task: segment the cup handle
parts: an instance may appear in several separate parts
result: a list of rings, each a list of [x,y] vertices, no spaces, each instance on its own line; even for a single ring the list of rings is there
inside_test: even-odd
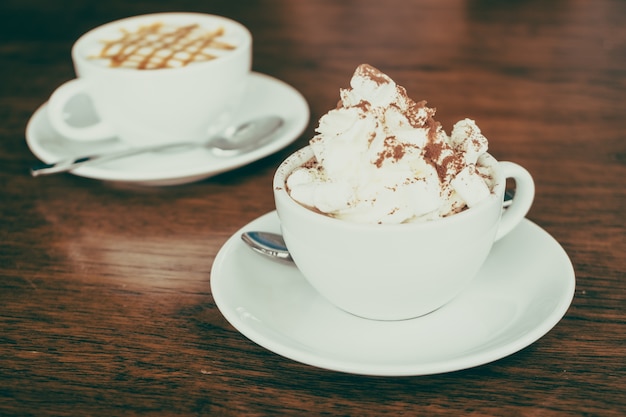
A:
[[[53,128],[59,133],[65,137],[73,140],[82,141],[93,141],[109,138],[117,136],[111,126],[103,121],[99,121],[94,124],[83,127],[73,126],[67,123],[65,116],[65,109],[70,99],[80,94],[86,94],[86,81],[80,78],[76,78],[65,83],[58,87],[52,94],[48,102],[48,118]]]
[[[515,194],[509,207],[503,211],[498,230],[496,234],[496,241],[502,238],[514,229],[523,219],[529,211],[534,199],[535,191],[535,187],[533,179],[529,172],[521,166],[512,162],[504,161],[498,163],[504,178],[512,178],[516,184]]]

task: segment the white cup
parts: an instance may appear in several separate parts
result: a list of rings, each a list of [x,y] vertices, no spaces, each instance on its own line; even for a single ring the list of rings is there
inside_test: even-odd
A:
[[[488,256],[494,242],[506,235],[525,217],[534,200],[534,183],[530,174],[522,167],[511,162],[499,162],[489,155],[496,182],[493,193],[487,200],[465,211],[440,219],[419,223],[393,224],[365,224],[336,219],[304,207],[290,197],[284,182],[292,171],[313,158],[312,149],[308,146],[288,157],[278,168],[273,179],[274,197],[284,239],[291,255],[302,274],[321,295],[341,309],[364,318],[382,320],[398,320],[414,318],[427,314],[445,305],[464,289],[475,276]],[[507,177],[516,181],[516,191],[511,205],[503,211],[503,201]]]
[[[202,140],[225,127],[242,101],[251,68],[252,36],[243,25],[224,17],[197,13],[159,13],[132,17],[105,24],[82,35],[75,43],[72,49],[72,57],[77,77],[56,88],[48,103],[48,116],[53,128],[66,138],[78,141],[90,141],[116,137],[133,145],[144,145],[167,142]],[[220,40],[235,48],[228,50],[211,50],[217,58],[173,68],[145,69],[111,66],[108,61],[93,58],[102,51],[104,41],[120,38],[123,32],[136,32],[138,28],[159,23],[179,27],[194,24],[210,31],[222,28],[224,33]],[[74,97],[83,94],[90,98],[99,120],[94,124],[86,126],[72,125],[67,119],[68,104]]]

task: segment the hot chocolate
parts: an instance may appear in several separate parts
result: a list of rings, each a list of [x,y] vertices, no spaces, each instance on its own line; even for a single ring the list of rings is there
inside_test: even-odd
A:
[[[405,89],[374,67],[364,64],[357,68],[351,80],[351,89],[341,89],[341,99],[337,108],[330,111],[320,119],[317,135],[309,142],[315,158],[290,174],[286,184],[292,198],[307,207],[336,218],[362,223],[396,223],[417,222],[449,216],[479,204],[492,193],[494,184],[490,157],[487,153],[488,142],[473,120],[465,119],[456,123],[449,137],[434,118],[435,110],[426,106],[426,101],[416,102],[409,98]]]

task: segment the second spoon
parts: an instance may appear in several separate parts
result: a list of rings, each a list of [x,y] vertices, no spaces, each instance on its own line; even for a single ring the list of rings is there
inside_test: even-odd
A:
[[[110,153],[77,157],[70,158],[53,163],[42,163],[32,167],[30,172],[33,177],[58,173],[66,172],[84,165],[106,162],[149,152],[159,152],[178,149],[189,149],[199,147],[211,148],[218,156],[233,156],[250,151],[259,147],[267,142],[283,123],[283,119],[277,116],[266,116],[257,119],[251,120],[225,130],[221,135],[212,138],[205,142],[170,143],[146,147],[132,148]]]

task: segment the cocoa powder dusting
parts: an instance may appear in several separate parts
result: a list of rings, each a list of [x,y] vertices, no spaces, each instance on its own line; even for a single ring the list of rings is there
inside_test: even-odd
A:
[[[382,73],[370,65],[368,64],[363,64],[358,67],[357,71],[361,73],[363,76],[368,78],[380,85],[385,84],[390,82],[390,79]]]
[[[358,108],[364,112],[368,112],[371,107],[371,103],[370,102],[365,100],[361,100],[359,103],[354,106],[354,107]]]
[[[405,150],[405,146],[399,143],[392,147],[392,158],[396,161],[400,160],[404,155],[406,151]]]
[[[385,160],[391,160],[395,162],[399,161],[406,153],[405,145],[397,141],[397,138],[394,136],[387,136],[384,141],[384,148],[378,155],[378,157],[374,163],[377,168],[381,168]]]
[[[428,127],[427,143],[424,149],[424,159],[434,167],[441,182],[444,182],[450,172],[456,172],[460,169],[462,169],[463,161],[461,156],[451,153],[443,157],[444,151],[450,147],[441,141],[437,137],[441,130],[441,126],[439,122],[435,121],[432,116],[427,119],[426,123]],[[461,166],[459,169],[459,163]]]
[[[440,122],[436,121],[431,115],[426,119],[425,124],[428,128],[428,138],[430,142],[435,142],[438,134],[441,129],[441,125]]]
[[[372,142],[373,142],[376,136],[376,134],[375,132],[371,132],[369,135],[368,140],[368,146],[370,146]]]
[[[319,166],[317,161],[315,157],[313,157],[311,158],[302,164],[302,168],[309,169],[310,169],[314,168],[319,169]]]
[[[424,149],[424,155],[425,159],[434,163],[440,159],[441,154],[443,150],[443,144],[437,142],[429,141],[426,145]]]
[[[411,102],[406,112],[406,116],[408,120],[410,125],[415,128],[423,128],[427,123],[429,118],[433,117],[435,113],[435,109],[430,109],[426,107],[426,101],[422,101],[418,103]],[[420,114],[422,109],[426,109],[426,116]]]
[[[434,167],[441,182],[445,181],[447,171],[445,166],[437,162],[440,158],[444,144],[430,141],[424,148],[424,160],[432,166]]]

